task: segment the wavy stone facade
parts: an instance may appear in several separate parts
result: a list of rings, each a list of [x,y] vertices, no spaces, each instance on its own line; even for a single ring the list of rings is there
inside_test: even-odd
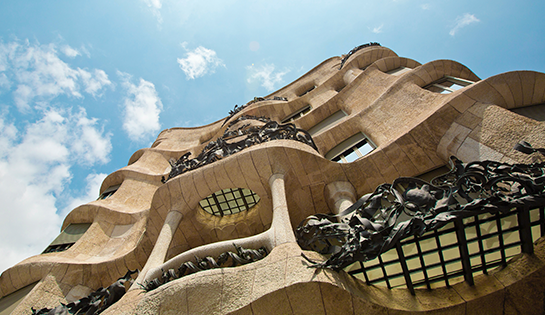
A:
[[[449,287],[416,290],[415,296],[406,289],[370,285],[344,272],[309,268],[293,233],[294,228],[308,216],[317,213],[338,213],[382,183],[388,183],[401,176],[417,176],[444,166],[452,154],[465,161],[490,160],[512,163],[532,163],[542,158],[537,154],[525,155],[512,149],[515,143],[524,140],[537,147],[545,147],[545,123],[539,119],[545,100],[545,74],[527,71],[508,72],[482,80],[462,64],[446,59],[421,64],[378,45],[368,45],[352,52],[341,66],[342,57],[329,58],[297,80],[263,99],[257,99],[229,117],[205,126],[193,128],[173,128],[162,131],[152,146],[135,152],[127,166],[109,175],[102,183],[100,199],[78,207],[67,216],[62,228],[90,223],[84,234],[67,250],[33,256],[5,271],[0,278],[0,307],[11,307],[14,314],[31,314],[31,307],[37,310],[77,300],[102,287],[107,287],[130,270],[140,269],[138,277],[123,298],[105,310],[102,314],[391,314],[434,311],[443,314],[543,314],[545,283],[545,246],[541,239],[536,242],[533,255],[521,254],[510,260],[507,267],[476,276],[473,287],[462,281]],[[254,143],[229,155],[218,149],[210,162],[168,178],[171,169],[185,153],[194,158],[221,138],[231,144],[249,138],[247,131],[255,137],[262,136],[256,130],[266,124],[254,117],[266,117],[278,122],[289,121],[297,128],[311,132],[316,149],[304,142],[283,138]],[[266,248],[269,254],[261,260],[240,266],[201,271],[168,282],[146,292],[140,284],[150,283],[169,269],[176,269],[185,262],[234,250],[233,243],[246,248]],[[215,193],[239,188],[250,190],[260,198],[253,207],[238,205],[234,214],[216,215],[204,210],[201,201]],[[331,161],[355,153],[344,151],[356,141],[367,148],[348,164]],[[304,251],[306,256],[315,260],[324,260],[320,254]],[[521,115],[518,108],[526,108],[532,118]],[[7,305],[18,296],[21,303]],[[240,132],[226,135],[226,130]]]

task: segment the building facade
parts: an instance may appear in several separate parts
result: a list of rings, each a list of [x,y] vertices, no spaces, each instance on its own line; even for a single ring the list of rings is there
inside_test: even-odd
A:
[[[406,177],[418,177],[425,182],[449,170],[450,155],[462,161],[497,161],[496,168],[509,164],[541,165],[545,157],[535,150],[524,153],[512,148],[522,140],[536,148],[545,147],[545,74],[527,71],[506,72],[483,80],[459,62],[441,59],[423,64],[398,55],[390,49],[373,43],[360,46],[345,55],[328,59],[292,83],[264,98],[258,98],[230,112],[225,119],[197,128],[171,128],[161,132],[151,147],[134,152],[127,166],[109,175],[102,184],[99,199],[74,209],[65,219],[60,236],[40,255],[33,256],[5,271],[0,277],[0,314],[46,313],[46,309],[76,309],[78,302],[105,314],[390,314],[434,311],[447,314],[543,314],[545,284],[545,248],[540,238],[545,226],[543,205],[533,202],[522,211],[465,215],[458,225],[453,221],[435,230],[431,246],[425,233],[402,236],[413,243],[392,243],[390,251],[378,251],[379,257],[366,256],[367,263],[346,259],[343,268],[315,268],[330,257],[300,246],[296,234],[314,214],[338,214],[339,222],[350,215],[342,212],[382,185]],[[336,254],[345,238],[341,237],[338,246],[330,246]],[[128,292],[114,297],[115,287]],[[417,189],[431,191],[418,180]],[[522,224],[525,213],[529,213],[528,226]]]

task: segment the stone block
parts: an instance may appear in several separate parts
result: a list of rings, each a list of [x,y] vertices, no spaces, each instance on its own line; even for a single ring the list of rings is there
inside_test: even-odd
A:
[[[292,310],[293,314],[298,314],[305,315],[303,314],[313,315],[326,314],[321,293],[319,282],[302,282],[291,285],[285,288]]]
[[[251,307],[253,315],[267,315],[275,313],[280,314],[294,314],[291,307],[288,297],[284,289],[282,288],[269,293],[252,302]]]

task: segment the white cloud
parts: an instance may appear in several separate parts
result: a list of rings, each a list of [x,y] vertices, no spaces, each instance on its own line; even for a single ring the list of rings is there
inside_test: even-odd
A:
[[[267,89],[267,91],[273,91],[277,83],[283,83],[283,76],[291,70],[280,71],[274,72],[275,68],[274,64],[266,64],[258,67],[253,65],[245,67],[249,72],[249,76],[247,80],[248,83],[256,82],[260,82],[263,87]]]
[[[383,24],[381,24],[381,25],[372,29],[372,32],[376,34],[380,33],[382,32]]]
[[[84,70],[78,68],[78,71],[83,82],[85,87],[85,92],[86,92],[94,96],[100,96],[99,91],[105,86],[111,85],[111,81],[108,78],[107,74],[102,70],[94,69],[94,75]]]
[[[430,5],[426,3],[427,4],[421,4],[421,9],[424,10],[428,10],[430,9]]]
[[[39,254],[58,234],[64,216],[57,207],[57,203],[66,203],[58,197],[64,192],[72,177],[71,168],[77,165],[91,165],[107,162],[111,150],[110,135],[97,128],[97,119],[87,118],[85,110],[81,109],[76,113],[65,109],[51,108],[38,113],[42,118],[18,129],[14,123],[8,122],[0,115],[0,202],[3,206],[0,210],[0,247],[3,257],[0,261],[0,271],[5,269],[32,255]]]
[[[160,28],[163,21],[160,10],[161,10],[162,6],[161,0],[142,0],[148,7],[151,11],[153,15],[157,18],[158,25]]]
[[[178,58],[177,61],[180,67],[184,72],[188,80],[197,78],[203,76],[208,73],[214,73],[216,68],[220,66],[225,66],[222,60],[218,58],[216,52],[212,50],[200,46],[195,49],[191,51],[187,50],[185,41],[182,45],[187,52],[185,58]]]
[[[74,131],[74,141],[72,145],[72,150],[80,160],[90,164],[92,164],[97,161],[101,163],[106,163],[110,160],[108,156],[112,149],[110,138],[111,138],[111,134],[104,135],[103,129],[96,129],[97,122],[96,118],[87,119],[85,110],[81,109],[79,113],[73,117],[73,122],[75,123],[76,127]]]
[[[74,58],[79,55],[81,55],[79,51],[67,45],[65,45],[61,47],[61,50],[67,57]]]
[[[11,85],[9,80],[5,74],[4,73],[0,73],[0,88],[9,89]]]
[[[141,78],[138,85],[131,83],[131,76],[125,73],[117,72],[122,79],[122,85],[127,91],[127,95],[124,100],[124,109],[123,128],[127,133],[130,139],[134,141],[144,140],[151,136],[155,136],[161,127],[159,120],[159,116],[163,107],[162,103],[153,84]]]
[[[48,101],[60,95],[65,95],[78,98],[83,98],[81,85],[85,92],[94,96],[99,96],[102,89],[111,84],[105,72],[97,69],[91,72],[79,68],[75,69],[59,58],[55,44],[44,45],[31,45],[28,40],[21,44],[17,41],[6,44],[0,43],[0,70],[5,71],[9,83],[15,86],[13,94],[15,103],[20,111],[25,112],[31,109],[30,104],[34,101]],[[62,49],[67,56],[74,56],[75,50],[65,45]]]
[[[450,30],[449,34],[453,36],[455,35],[457,31],[466,26],[475,23],[479,22],[481,21],[472,14],[466,13],[462,16],[460,16],[456,18],[456,25]]]

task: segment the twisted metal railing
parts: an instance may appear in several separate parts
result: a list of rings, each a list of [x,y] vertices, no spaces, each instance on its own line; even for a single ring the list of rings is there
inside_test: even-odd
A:
[[[44,314],[53,315],[80,314],[92,315],[99,314],[122,298],[126,291],[125,284],[127,281],[132,282],[132,275],[138,273],[138,269],[133,271],[128,270],[126,274],[115,282],[106,288],[101,288],[78,300],[67,304],[60,303],[62,304],[54,308],[43,308],[38,310],[31,308],[32,315],[40,315]]]
[[[166,283],[200,271],[226,267],[233,267],[250,263],[264,258],[268,253],[266,248],[262,247],[256,250],[254,249],[245,249],[240,246],[233,244],[237,252],[225,252],[221,254],[215,259],[212,257],[208,256],[202,259],[196,256],[195,257],[195,262],[189,261],[182,263],[178,269],[179,270],[172,269],[164,270],[160,277],[150,280],[145,280],[143,284],[139,284],[144,290],[149,291],[153,290]]]
[[[373,193],[365,195],[353,205],[339,215],[318,214],[310,216],[300,224],[296,230],[296,236],[301,247],[329,255],[325,261],[317,262],[309,260],[313,267],[341,270],[357,262],[364,262],[379,258],[381,254],[395,248],[403,261],[400,242],[411,237],[419,238],[428,232],[436,231],[450,223],[454,223],[460,253],[464,279],[472,284],[470,257],[464,235],[464,219],[473,217],[478,221],[478,216],[485,213],[507,216],[515,207],[517,218],[521,250],[530,254],[533,250],[529,209],[545,207],[545,163],[523,164],[511,164],[489,161],[464,163],[453,156],[450,160],[451,171],[434,179],[429,183],[420,179],[404,177],[396,179],[392,184],[381,184]],[[542,149],[533,149],[528,143],[521,143],[515,149],[526,153],[542,152]],[[407,286],[411,288],[409,271],[401,260],[404,276],[408,281]],[[343,221],[338,223],[338,217],[344,217]]]
[[[171,170],[167,179],[162,179],[163,183],[177,176],[186,172],[214,162],[254,145],[274,140],[293,140],[301,142],[312,147],[317,151],[316,145],[308,132],[302,129],[297,128],[293,123],[281,124],[266,117],[246,116],[241,116],[229,124],[223,135],[214,141],[210,141],[200,154],[196,158],[190,159],[190,152],[183,155],[176,161],[171,161]],[[264,124],[260,126],[250,126],[250,124],[246,124],[233,131],[230,127],[243,120],[256,120]]]
[[[345,55],[341,61],[341,64],[338,70],[341,70],[347,60],[356,52],[364,48],[370,47],[373,46],[381,46],[379,43],[375,42],[372,42],[358,46],[354,48]]]

